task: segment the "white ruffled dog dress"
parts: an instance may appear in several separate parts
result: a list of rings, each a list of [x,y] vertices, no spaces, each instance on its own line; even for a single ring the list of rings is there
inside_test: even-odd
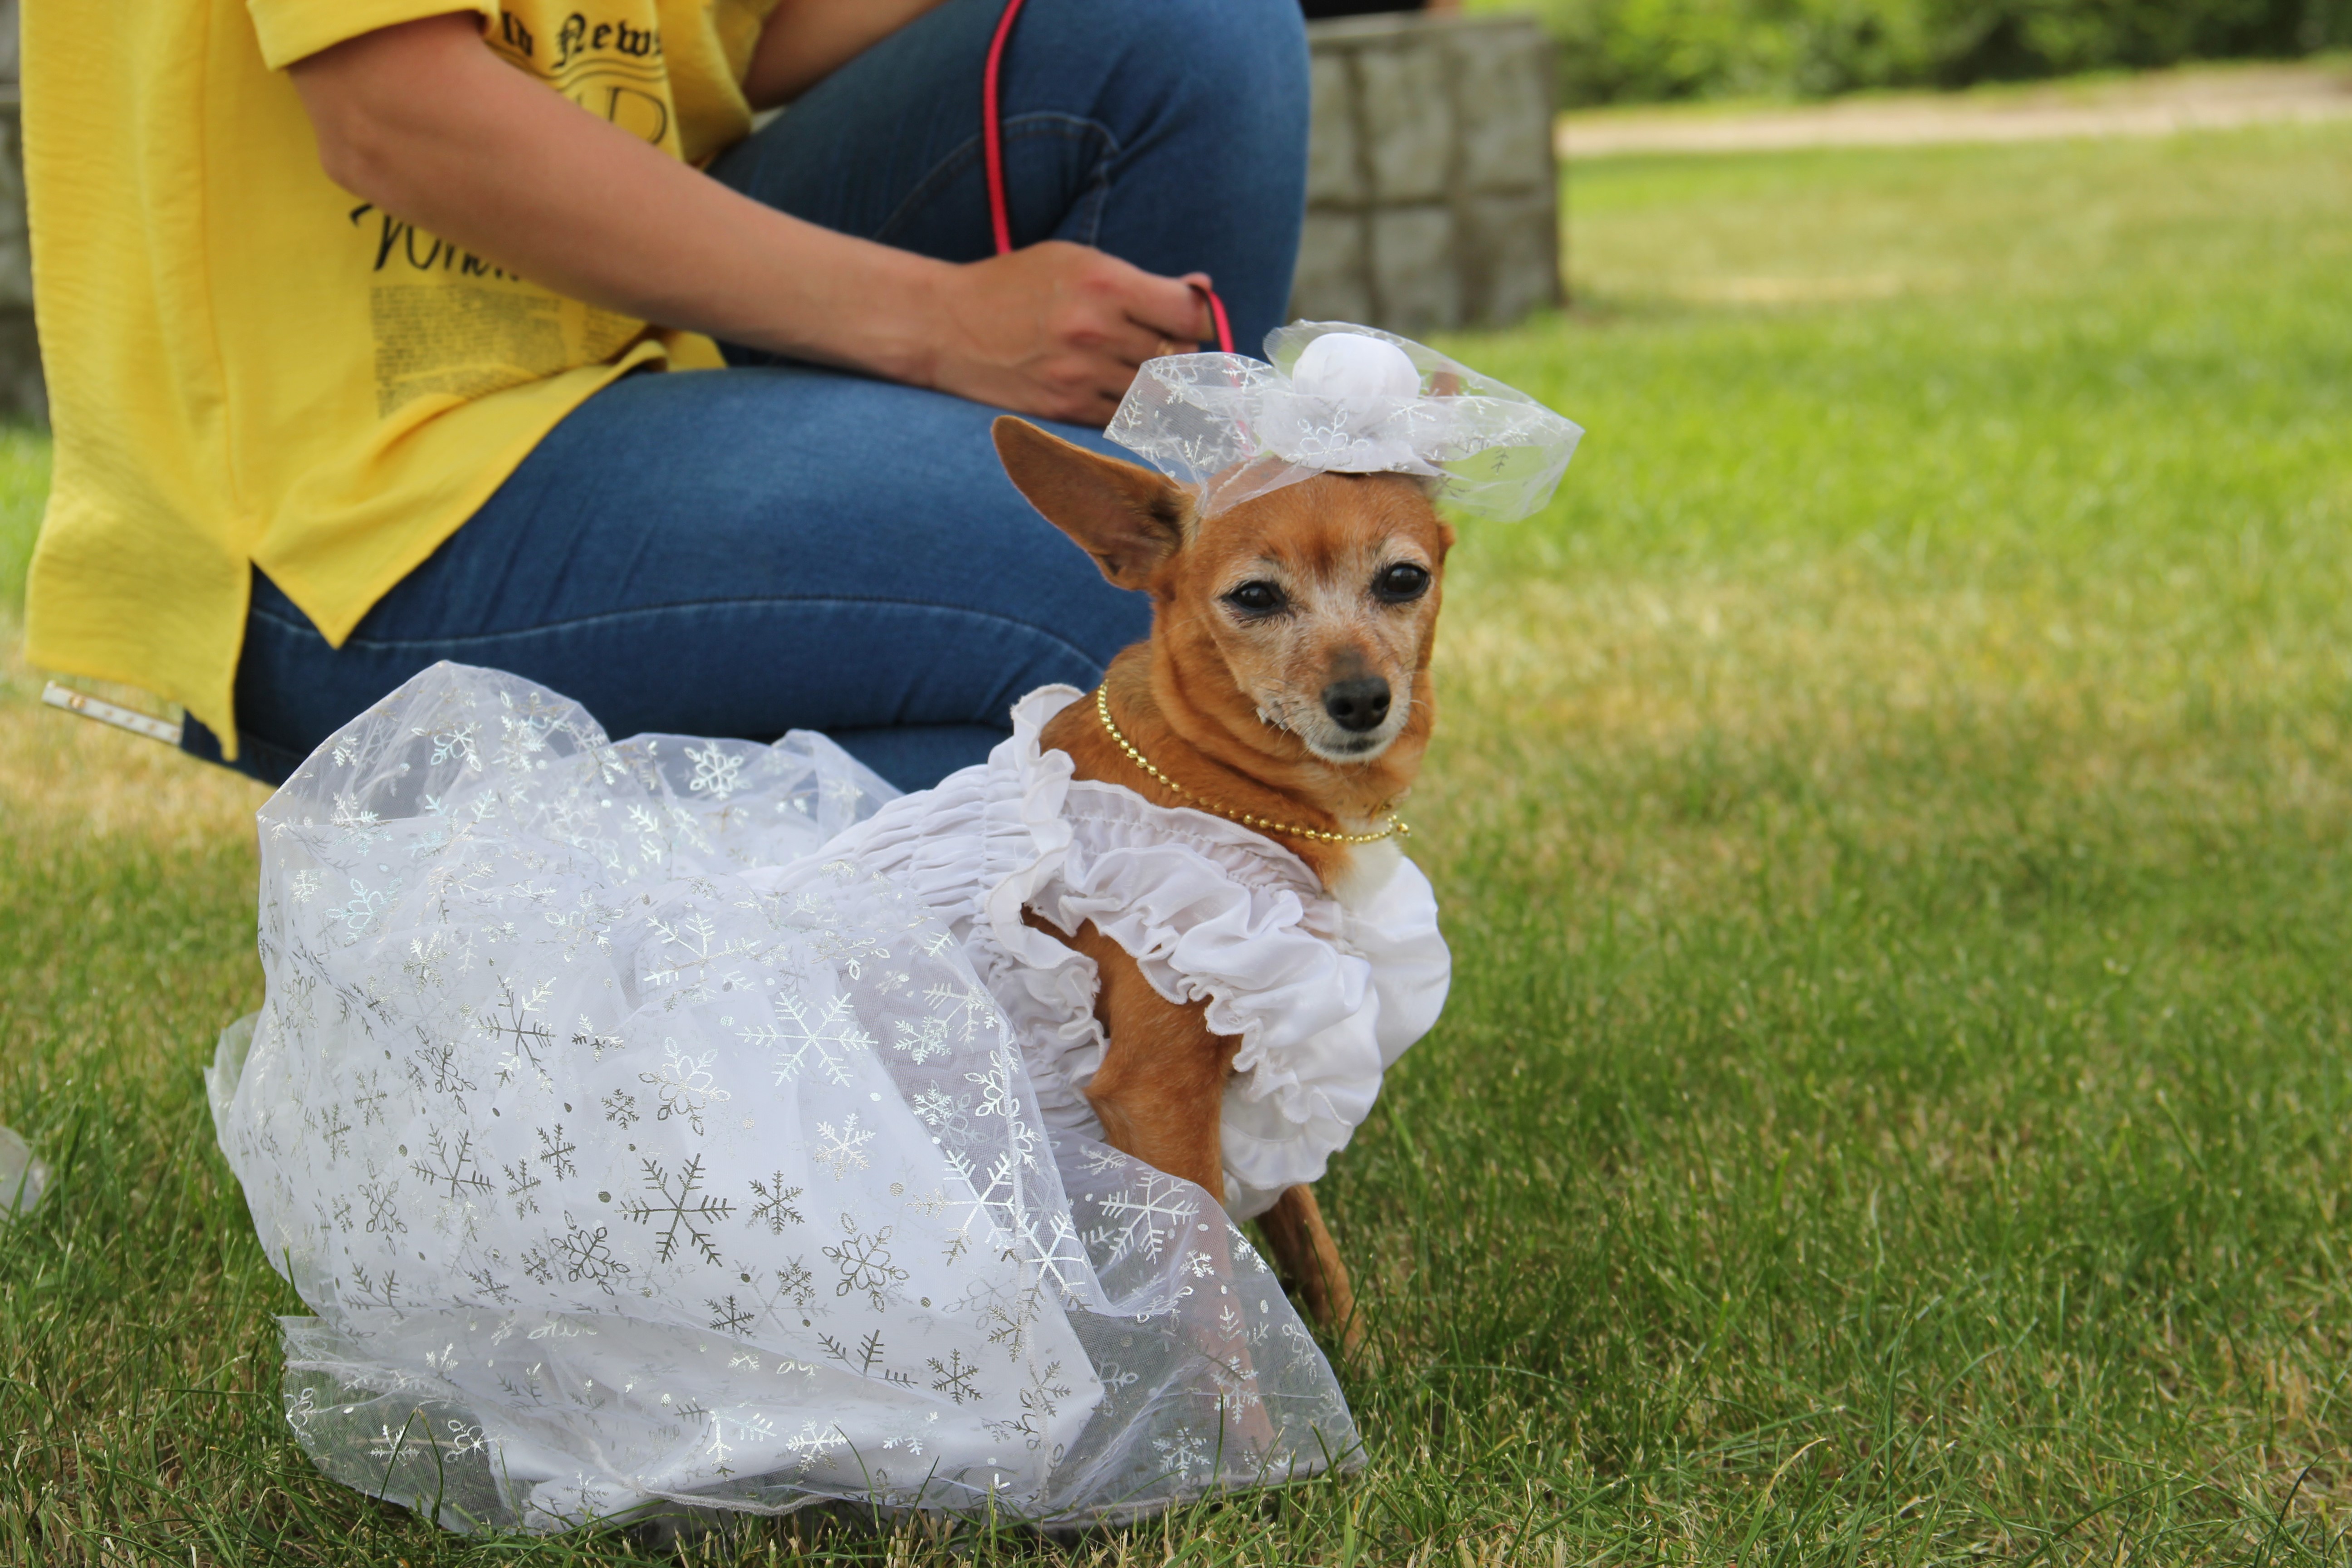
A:
[[[285,1319],[289,1419],[326,1473],[452,1524],[554,1528],[665,1500],[769,1510],[823,1497],[1055,1520],[1122,1517],[1220,1486],[1277,1480],[1349,1462],[1358,1439],[1330,1369],[1264,1263],[1204,1193],[1102,1145],[1081,1090],[1102,1058],[1092,963],[1021,921],[1025,906],[1068,930],[1089,919],[1137,956],[1153,984],[1243,1040],[1223,1131],[1235,1214],[1318,1174],[1373,1103],[1382,1068],[1434,1021],[1449,975],[1429,885],[1402,856],[1348,905],[1282,847],[1222,819],[1072,776],[1037,731],[1076,692],[1047,688],[1018,706],[1013,738],[933,790],[902,797],[824,738],[797,732],[774,746],[654,736],[612,745],[582,710],[515,677],[446,664],[415,678],[326,745],[261,811],[264,1010],[226,1036],[211,1084],[219,1134],[267,1247],[317,1316]]]

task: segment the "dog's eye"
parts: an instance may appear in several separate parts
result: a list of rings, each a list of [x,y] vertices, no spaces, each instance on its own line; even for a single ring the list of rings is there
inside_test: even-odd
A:
[[[1255,616],[1270,614],[1284,607],[1286,600],[1279,587],[1270,582],[1252,581],[1241,584],[1223,596],[1226,603],[1244,614]]]
[[[1385,569],[1375,580],[1374,592],[1378,597],[1390,602],[1406,602],[1418,598],[1427,591],[1431,579],[1429,572],[1420,565],[1411,563],[1397,563]]]

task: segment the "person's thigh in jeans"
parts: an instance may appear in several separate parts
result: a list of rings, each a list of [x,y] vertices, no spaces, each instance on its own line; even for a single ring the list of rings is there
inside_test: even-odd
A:
[[[994,411],[942,395],[800,366],[628,377],[574,411],[438,552],[373,608],[338,651],[259,574],[237,683],[242,769],[274,783],[361,709],[438,658],[507,668],[580,700],[616,736],[646,730],[770,738],[793,727],[824,729],[902,787],[919,787],[986,754],[1019,693],[1048,679],[1089,684],[1113,653],[1149,627],[1142,599],[1110,587],[1005,481],[986,436]],[[1303,191],[1306,68],[1298,16],[1287,0],[1027,0],[1004,65],[1008,178],[1016,244],[1055,236],[1095,244],[1158,272],[1212,271],[1244,335],[1275,325],[1287,293]],[[713,170],[731,184],[814,221],[949,259],[976,258],[992,247],[980,147],[980,72],[1000,0],[953,0],[829,78]],[[217,759],[217,742],[191,722],[188,749]]]
[[[1036,515],[1002,474],[988,437],[994,410],[950,396],[798,366],[719,372],[635,374],[600,393],[557,426],[479,513],[373,608],[341,649],[331,649],[299,610],[259,574],[236,689],[246,770],[276,782],[352,716],[412,675],[442,658],[507,669],[582,702],[615,738],[646,731],[768,739],[793,728],[824,730],[900,788],[919,788],[985,756],[1019,695],[1045,682],[1092,683],[1111,654],[1149,630],[1144,597],[1110,587],[1087,554]],[[1098,433],[1055,426],[1057,434],[1102,447]]]

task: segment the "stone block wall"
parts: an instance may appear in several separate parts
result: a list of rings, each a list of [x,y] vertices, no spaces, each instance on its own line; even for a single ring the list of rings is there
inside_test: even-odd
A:
[[[1559,300],[1558,188],[1552,141],[1551,45],[1532,17],[1405,13],[1310,23],[1313,109],[1306,224],[1291,308],[1292,318],[1356,321],[1407,334],[1465,326],[1501,326]]]

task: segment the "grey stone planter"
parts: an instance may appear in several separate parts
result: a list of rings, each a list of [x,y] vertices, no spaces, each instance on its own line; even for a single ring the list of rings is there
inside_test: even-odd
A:
[[[1310,24],[1313,110],[1306,225],[1291,312],[1294,318],[1357,321],[1404,333],[1467,326],[1501,326],[1561,299],[1557,176],[1552,146],[1552,47],[1537,22],[1526,16],[1402,14],[1340,18]]]

